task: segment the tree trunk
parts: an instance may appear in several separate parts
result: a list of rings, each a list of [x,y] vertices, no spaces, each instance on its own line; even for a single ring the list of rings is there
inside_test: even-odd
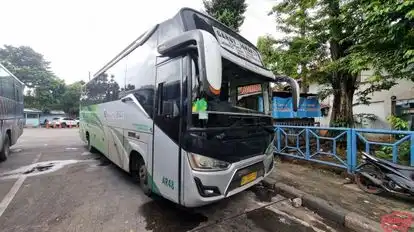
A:
[[[333,101],[330,123],[331,126],[342,127],[354,127],[353,108],[353,98],[355,91],[355,85],[356,77],[348,74],[341,77],[337,82],[333,82],[332,86],[334,90],[333,95],[334,98]]]

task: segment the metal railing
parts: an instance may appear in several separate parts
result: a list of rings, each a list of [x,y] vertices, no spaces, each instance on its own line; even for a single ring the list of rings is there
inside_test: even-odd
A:
[[[407,165],[414,166],[414,131],[402,131],[371,129],[343,128],[329,127],[296,126],[275,125],[275,130],[276,134],[275,153],[281,155],[315,162],[345,169],[351,174],[358,168],[360,152],[363,151],[377,155],[390,160],[395,163],[404,162],[403,164]]]

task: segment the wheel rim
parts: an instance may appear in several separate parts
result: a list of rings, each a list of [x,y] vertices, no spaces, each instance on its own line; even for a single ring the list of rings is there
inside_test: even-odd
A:
[[[9,141],[8,139],[5,145],[5,151],[4,152],[6,157],[10,156],[9,155],[10,150],[9,147]]]
[[[147,185],[147,174],[146,169],[144,165],[142,165],[139,169],[139,176],[140,182],[144,184],[145,185]]]

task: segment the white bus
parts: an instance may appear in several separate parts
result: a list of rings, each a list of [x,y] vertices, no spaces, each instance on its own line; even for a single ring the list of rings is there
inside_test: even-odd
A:
[[[0,161],[4,161],[8,158],[10,151],[10,147],[16,143],[18,138],[22,135],[23,131],[24,119],[24,113],[23,96],[24,84],[10,72],[2,65],[0,63],[0,128],[1,132],[0,145]]]
[[[270,82],[279,81],[291,82],[294,95],[294,106],[297,107],[297,95],[298,85],[293,79],[286,77],[276,77],[265,68],[256,47],[238,34],[209,16],[188,8],[183,8],[172,18],[156,25],[142,35],[94,75],[93,79],[85,84],[81,99],[80,126],[80,135],[91,151],[96,149],[121,168],[132,174],[146,194],[157,194],[174,202],[187,207],[196,207],[214,202],[242,191],[259,182],[273,170],[273,145],[274,133],[270,111]],[[261,96],[264,112],[240,106],[238,93],[239,87],[260,84],[262,89]]]

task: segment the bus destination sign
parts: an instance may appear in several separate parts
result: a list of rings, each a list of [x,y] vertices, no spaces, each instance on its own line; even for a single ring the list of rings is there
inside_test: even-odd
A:
[[[244,43],[243,43],[227,33],[215,27],[213,27],[215,33],[221,46],[234,53],[246,59],[251,62],[260,66],[262,66],[262,64],[260,56],[258,52],[254,49]]]

